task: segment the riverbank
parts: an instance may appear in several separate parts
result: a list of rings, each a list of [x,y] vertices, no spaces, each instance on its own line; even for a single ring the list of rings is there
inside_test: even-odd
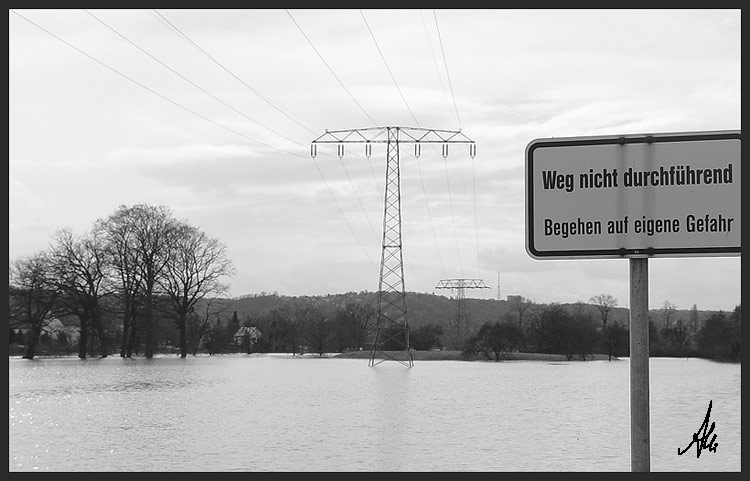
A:
[[[418,351],[412,351],[412,357],[414,361],[438,361],[442,360],[463,361],[488,361],[485,356],[475,355],[468,359],[463,356],[461,351],[442,350]],[[564,355],[560,354],[529,353],[519,352],[512,352],[510,353],[504,353],[501,357],[501,361],[526,361],[569,362],[568,358]],[[344,353],[332,355],[331,357],[345,359],[369,359],[371,355],[371,351],[353,351]],[[586,356],[586,361],[599,360],[608,360],[609,356],[602,354],[591,354]],[[569,361],[581,361],[581,356],[575,356]],[[611,360],[620,360],[613,356]]]

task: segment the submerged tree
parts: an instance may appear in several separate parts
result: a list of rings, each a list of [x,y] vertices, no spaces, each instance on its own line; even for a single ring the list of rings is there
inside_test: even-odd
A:
[[[115,267],[119,274],[125,309],[125,322],[129,329],[124,334],[125,349],[121,349],[121,355],[131,356],[138,335],[136,309],[139,294],[143,296],[143,321],[144,353],[147,358],[153,357],[155,345],[154,336],[154,312],[157,284],[164,272],[170,259],[169,252],[175,241],[180,227],[167,207],[139,204],[131,207],[120,206],[116,212],[100,223],[109,238],[109,251],[113,257]]]
[[[517,323],[503,322],[486,322],[481,326],[476,334],[469,340],[467,350],[483,354],[487,359],[492,360],[499,361],[504,353],[511,352],[521,345],[523,341],[524,335],[522,328]]]
[[[540,310],[532,327],[532,332],[536,340],[538,348],[541,352],[563,354],[570,360],[578,353],[585,361],[585,356],[591,353],[597,341],[596,329],[590,319],[578,320],[562,306],[556,302]]]
[[[222,278],[233,273],[233,267],[226,255],[226,249],[218,240],[212,239],[197,228],[184,224],[179,224],[174,228],[172,241],[168,247],[168,258],[161,275],[155,279],[161,291],[167,298],[172,309],[180,335],[179,345],[181,358],[186,358],[188,349],[187,340],[187,318],[198,302],[210,295],[218,295],[226,292],[227,286],[220,282]]]
[[[59,284],[52,273],[53,259],[49,252],[43,251],[36,254],[13,261],[9,267],[10,322],[12,326],[26,330],[28,334],[24,337],[26,344],[25,359],[33,359],[44,329],[51,320],[55,306],[60,294]]]
[[[213,297],[206,299],[188,313],[187,322],[187,333],[193,356],[197,355],[200,346],[207,343],[215,328],[219,321],[219,315],[225,311],[228,304],[217,302],[218,298]]]
[[[304,328],[304,336],[311,351],[317,354],[321,357],[326,353],[331,351],[332,341],[332,321],[319,312],[309,317]]]
[[[68,228],[57,232],[55,237],[56,241],[52,248],[53,264],[53,274],[59,285],[61,293],[60,300],[61,307],[66,313],[76,315],[80,322],[80,331],[78,357],[86,359],[90,335],[95,335],[99,345],[99,355],[105,358],[108,354],[108,342],[102,323],[102,312],[101,299],[108,294],[105,288],[107,266],[103,240],[97,231],[77,238]]]
[[[105,249],[107,254],[109,263],[113,270],[114,277],[112,281],[120,298],[120,302],[122,318],[122,333],[120,351],[120,357],[131,357],[136,349],[136,342],[139,337],[139,327],[137,313],[137,308],[142,285],[141,271],[137,267],[139,261],[135,244],[135,233],[132,224],[129,220],[124,207],[120,207],[120,215],[115,214],[105,219],[97,221],[95,228],[102,231],[106,237]]]
[[[442,348],[442,337],[444,333],[444,328],[440,324],[434,323],[427,323],[410,330],[410,345],[416,350],[429,350],[435,348]]]
[[[348,350],[359,350],[363,349],[367,340],[367,336],[375,322],[377,317],[377,309],[371,304],[362,302],[350,301],[335,311],[333,319],[334,332],[333,347],[335,351],[342,352]]]

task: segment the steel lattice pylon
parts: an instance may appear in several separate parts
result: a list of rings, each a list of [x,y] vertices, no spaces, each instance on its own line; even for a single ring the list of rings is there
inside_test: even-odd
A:
[[[311,143],[311,155],[315,158],[318,143],[338,143],[338,156],[343,156],[345,143],[365,143],[366,156],[371,156],[371,143],[387,143],[387,151],[382,244],[378,294],[378,314],[374,331],[369,366],[374,366],[386,360],[397,361],[409,367],[413,367],[413,356],[409,338],[404,277],[401,226],[401,205],[399,147],[399,143],[415,143],[415,156],[420,156],[422,143],[442,143],[442,157],[448,156],[448,143],[469,143],[469,153],[473,158],[476,152],[475,143],[459,131],[454,131],[404,127],[373,127],[360,129],[328,131]]]
[[[463,348],[463,337],[464,331],[468,326],[468,312],[465,299],[465,289],[490,288],[480,279],[443,279],[436,284],[436,289],[456,289],[457,305],[457,310],[455,326],[454,341],[454,348],[459,350]]]

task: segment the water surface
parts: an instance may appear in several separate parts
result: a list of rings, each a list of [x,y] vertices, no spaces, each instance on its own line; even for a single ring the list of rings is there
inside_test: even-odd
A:
[[[550,363],[541,361],[480,362],[422,361],[409,368],[392,361],[368,368],[367,360],[270,355],[234,355],[179,358],[129,359],[113,358],[80,360],[76,358],[9,359],[9,471],[583,471],[630,471],[629,360]],[[741,471],[741,366],[696,359],[650,359],[651,471]],[[703,450],[698,458],[695,446],[683,455],[676,454],[687,447],[705,419],[709,401],[717,451]]]

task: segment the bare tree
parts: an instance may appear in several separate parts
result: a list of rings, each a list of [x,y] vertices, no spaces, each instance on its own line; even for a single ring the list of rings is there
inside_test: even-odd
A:
[[[310,349],[321,357],[330,350],[332,333],[332,322],[321,313],[317,313],[306,322],[304,336]]]
[[[525,320],[524,316],[530,308],[531,309],[535,304],[530,300],[522,296],[513,296],[509,302],[512,310],[518,314],[518,323],[520,327],[524,327],[524,322]]]
[[[187,322],[187,328],[191,344],[193,356],[197,355],[198,350],[202,342],[207,339],[212,329],[218,321],[220,314],[226,311],[228,304],[217,302],[217,298],[210,298],[201,303],[189,312]],[[202,307],[199,310],[198,306]]]
[[[68,313],[76,315],[80,320],[79,357],[83,359],[87,358],[88,337],[90,333],[98,339],[100,356],[105,358],[108,354],[107,336],[103,330],[100,301],[107,293],[104,288],[106,276],[106,258],[102,240],[95,230],[91,235],[77,237],[67,228],[56,233],[52,251],[54,273],[62,294],[60,300],[63,307]]]
[[[121,356],[131,357],[139,331],[138,317],[135,311],[139,295],[143,295],[143,330],[145,347],[144,354],[148,359],[154,356],[154,314],[155,290],[159,279],[169,261],[169,251],[178,230],[178,224],[173,218],[169,209],[163,206],[154,206],[139,204],[131,207],[120,206],[116,212],[99,224],[107,232],[109,241],[109,251],[113,259],[113,264],[118,273],[125,304],[123,342]]]
[[[333,318],[335,327],[335,348],[340,351],[349,350],[359,350],[363,348],[367,340],[367,335],[371,330],[377,318],[377,311],[373,305],[361,302],[349,301],[343,306],[336,310]]]
[[[612,309],[617,306],[617,299],[611,295],[607,294],[600,294],[590,298],[590,302],[596,306],[600,313],[600,317],[603,323],[603,327],[606,328],[609,314]]]
[[[121,298],[122,314],[122,334],[120,350],[120,356],[130,358],[136,349],[136,343],[139,333],[139,325],[136,313],[137,300],[142,287],[141,271],[137,267],[139,260],[134,244],[135,233],[125,207],[121,206],[118,212],[105,219],[101,219],[96,222],[95,228],[105,233],[107,240],[105,248],[116,278],[113,282],[117,287]]]
[[[287,317],[287,328],[286,332],[288,345],[293,355],[297,353],[304,354],[304,348],[303,343],[307,342],[308,326],[315,320],[324,317],[318,308],[306,302],[301,304],[292,306],[285,310]]]
[[[122,311],[122,332],[120,350],[120,357],[131,357],[135,348],[138,328],[136,313],[136,301],[141,285],[140,271],[136,269],[137,259],[135,251],[131,246],[133,233],[125,217],[113,215],[106,219],[101,219],[96,222],[94,229],[103,232],[106,237],[105,251],[113,271],[112,282],[119,294]]]
[[[180,354],[183,359],[187,356],[187,316],[194,308],[197,302],[209,295],[218,295],[226,292],[227,286],[219,281],[224,277],[234,273],[231,261],[227,258],[225,247],[216,240],[209,237],[197,228],[181,223],[174,231],[173,241],[169,246],[168,261],[164,266],[163,275],[157,278],[157,284],[168,299],[175,316],[180,335]]]
[[[677,306],[666,300],[665,300],[661,309],[660,310],[662,316],[663,322],[663,327],[667,329],[671,329],[671,324],[672,318],[677,311]]]
[[[13,327],[27,329],[29,333],[26,337],[26,351],[23,358],[33,360],[42,332],[51,319],[54,307],[60,294],[59,285],[51,274],[53,261],[49,252],[43,251],[33,255],[15,260],[9,265],[10,322]]]

